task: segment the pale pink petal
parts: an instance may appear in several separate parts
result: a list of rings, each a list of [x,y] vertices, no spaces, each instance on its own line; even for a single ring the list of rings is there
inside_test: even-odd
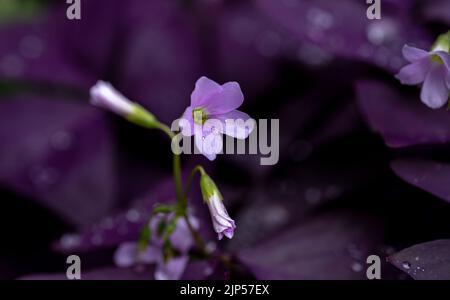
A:
[[[189,260],[189,256],[179,256],[181,257],[172,258],[167,262],[160,262],[157,266],[155,273],[155,279],[160,280],[176,280],[180,279],[183,274],[185,270]]]
[[[137,246],[135,242],[128,242],[121,244],[117,249],[114,254],[114,263],[119,267],[128,267],[132,266],[136,263],[137,259]]]
[[[406,45],[405,45],[402,50],[403,55],[406,60],[410,62],[414,62],[418,60],[422,59],[429,56],[430,55],[429,52],[426,51],[418,48]]]
[[[181,130],[182,135],[187,136],[192,136],[194,133],[194,122],[192,112],[193,108],[190,106],[186,108],[186,109],[182,116],[178,121],[179,126]]]
[[[230,239],[233,237],[236,226],[234,220],[230,218],[226,209],[223,202],[217,194],[216,193],[206,201],[210,212],[214,230],[218,235],[218,239],[221,240],[225,234],[225,236]]]
[[[140,263],[149,264],[154,263],[160,260],[161,256],[161,248],[156,246],[150,245],[148,245],[145,250],[141,251],[138,252],[138,262]]]
[[[214,116],[214,117],[222,122],[222,133],[238,139],[246,139],[249,135],[254,129],[256,125],[255,120],[251,119],[249,115],[243,112],[236,110],[227,113]]]
[[[194,141],[195,139],[195,144],[199,152],[212,161],[216,158],[216,154],[221,153],[223,145],[222,136],[219,131],[214,131],[206,130],[203,126],[195,125],[195,134]]]
[[[446,68],[442,65],[437,65],[432,67],[426,78],[422,87],[421,96],[421,101],[431,108],[435,109],[441,107],[448,101],[449,91],[446,85]]]
[[[442,60],[447,70],[447,72],[450,72],[450,54],[442,51],[436,51],[436,53],[435,54],[439,56]]]
[[[195,88],[191,95],[191,106],[195,108],[196,107],[204,107],[211,98],[213,96],[218,93],[222,92],[223,88],[217,83],[204,76],[198,79],[195,85]]]
[[[413,85],[418,84],[424,81],[431,67],[431,62],[428,57],[427,58],[417,61],[402,68],[396,77],[402,84]]]
[[[238,83],[236,82],[229,82],[222,85],[222,90],[221,92],[210,97],[204,105],[208,115],[214,115],[226,113],[232,111],[241,106],[244,100],[244,96]]]

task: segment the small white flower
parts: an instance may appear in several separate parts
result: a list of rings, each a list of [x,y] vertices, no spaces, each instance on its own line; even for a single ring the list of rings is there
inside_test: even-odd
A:
[[[221,198],[217,193],[214,193],[206,202],[208,206],[212,220],[214,229],[218,235],[218,239],[220,240],[225,236],[230,239],[233,237],[236,226],[234,220],[230,218]]]
[[[96,106],[112,111],[117,114],[126,117],[130,115],[134,111],[135,104],[124,96],[113,87],[110,83],[102,81],[98,81],[97,84],[90,89],[91,103]]]

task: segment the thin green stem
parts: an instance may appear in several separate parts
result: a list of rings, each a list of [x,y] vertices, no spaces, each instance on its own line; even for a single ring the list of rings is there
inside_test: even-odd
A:
[[[174,179],[175,183],[177,200],[180,206],[181,205],[184,209],[186,208],[185,201],[183,195],[183,191],[181,175],[181,166],[180,155],[174,154],[173,157],[173,169]]]
[[[179,154],[173,154],[173,172],[176,190],[177,204],[181,211],[179,213],[183,216],[196,244],[197,247],[206,257],[208,254],[205,243],[199,234],[196,230],[192,225],[187,214],[187,195],[189,191],[190,187],[192,183],[193,177],[197,171],[204,173],[204,169],[200,166],[196,166],[190,176],[188,180],[188,184],[185,192],[183,194],[183,187],[181,175],[181,160]],[[158,122],[157,128],[166,133],[168,137],[172,140],[175,135],[170,129],[167,125]]]
[[[198,172],[201,174],[205,174],[205,172],[202,166],[200,165],[196,165],[198,166],[195,166],[188,178],[187,181],[186,188],[185,186],[184,198],[187,199],[191,188],[193,179],[197,172]]]
[[[183,191],[181,175],[181,164],[180,155],[176,154],[173,154],[173,171],[175,184],[177,201],[180,205],[184,205],[183,200]],[[157,128],[167,134],[167,135],[170,139],[174,138],[174,134],[168,126],[159,122]]]

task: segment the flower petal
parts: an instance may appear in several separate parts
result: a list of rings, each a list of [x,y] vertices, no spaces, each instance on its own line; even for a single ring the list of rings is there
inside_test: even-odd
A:
[[[424,81],[430,69],[431,65],[431,61],[427,58],[426,58],[405,66],[400,71],[395,77],[403,84],[412,85],[418,84]]]
[[[207,111],[209,115],[213,115],[226,113],[232,111],[241,106],[244,100],[244,96],[238,83],[236,82],[228,82],[221,86],[223,90],[219,93],[212,96],[204,106]]]
[[[173,247],[177,250],[183,254],[186,254],[190,250],[194,243],[193,239],[188,226],[184,218],[178,221],[176,228],[170,238]],[[190,215],[189,218],[193,228],[197,230],[199,227],[199,221],[195,217]]]
[[[424,82],[421,93],[421,99],[423,103],[434,109],[442,107],[446,103],[448,99],[449,91],[447,87],[445,82],[446,80],[445,67],[441,66],[433,66],[427,76]]]
[[[176,280],[180,279],[186,268],[189,258],[188,256],[181,256],[171,259],[165,263],[163,262],[159,263],[155,272],[155,279],[160,280]]]
[[[450,54],[443,51],[436,51],[435,54],[439,56],[442,60],[443,61],[446,68],[449,73],[450,71]]]
[[[191,107],[204,107],[209,99],[214,95],[220,93],[223,89],[219,84],[212,80],[204,76],[198,79],[195,85],[195,88],[191,95]]]
[[[211,161],[215,159],[217,154],[222,152],[223,143],[222,139],[222,135],[214,130],[208,130],[201,126],[196,125],[194,128],[195,132],[195,138],[194,136],[195,143],[197,150]]]
[[[178,120],[178,124],[181,130],[182,135],[187,136],[192,136],[194,133],[194,122],[192,112],[192,107],[190,106],[188,107],[187,107],[181,118]]]
[[[119,246],[114,254],[114,263],[119,267],[128,267],[133,266],[136,262],[137,247],[136,243],[132,242],[125,242]]]
[[[406,45],[405,45],[402,50],[402,51],[404,58],[410,62],[414,62],[418,60],[422,59],[429,56],[430,55],[427,51],[414,47]]]
[[[256,123],[253,119],[251,119],[249,115],[243,112],[236,110],[223,114],[214,116],[214,117],[221,121],[223,125],[221,133],[228,135],[235,138],[242,139],[246,139],[253,130],[254,130]]]

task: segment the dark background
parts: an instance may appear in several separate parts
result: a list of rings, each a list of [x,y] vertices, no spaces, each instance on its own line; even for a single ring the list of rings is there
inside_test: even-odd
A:
[[[216,180],[225,198],[225,204],[238,225],[234,240],[218,242],[218,247],[233,254],[240,271],[214,274],[218,277],[273,279],[365,279],[365,258],[370,254],[381,255],[383,278],[406,279],[406,275],[384,261],[387,256],[412,245],[449,237],[450,194],[443,195],[448,184],[445,171],[430,175],[438,186],[411,180],[393,167],[396,161],[414,167],[416,160],[437,161],[446,171],[448,160],[447,111],[434,112],[420,104],[418,87],[403,87],[393,76],[405,63],[401,55],[402,45],[409,44],[428,49],[437,35],[447,31],[450,22],[449,1],[382,0],[382,20],[367,20],[365,1],[262,0],[258,1],[183,0],[125,1],[82,0],[81,20],[67,20],[65,1],[2,0],[0,7],[0,279],[12,279],[38,273],[65,273],[67,253],[81,254],[84,271],[96,278],[133,278],[137,275],[113,268],[112,253],[120,242],[136,239],[139,227],[127,218],[137,211],[142,218],[153,203],[172,200],[170,144],[162,134],[136,127],[116,116],[89,106],[89,88],[99,79],[109,81],[126,96],[142,105],[168,124],[181,115],[187,105],[196,80],[204,75],[220,83],[238,80],[246,98],[242,109],[254,118],[280,119],[280,160],[276,166],[260,166],[258,156],[222,155],[213,163],[198,155],[182,157],[186,174],[195,163],[202,163]],[[197,190],[191,201],[196,203],[207,239],[213,239],[207,214]],[[123,233],[121,239],[104,232],[103,225]],[[442,131],[439,139],[432,139],[437,125]],[[403,121],[405,110],[414,116]]]

